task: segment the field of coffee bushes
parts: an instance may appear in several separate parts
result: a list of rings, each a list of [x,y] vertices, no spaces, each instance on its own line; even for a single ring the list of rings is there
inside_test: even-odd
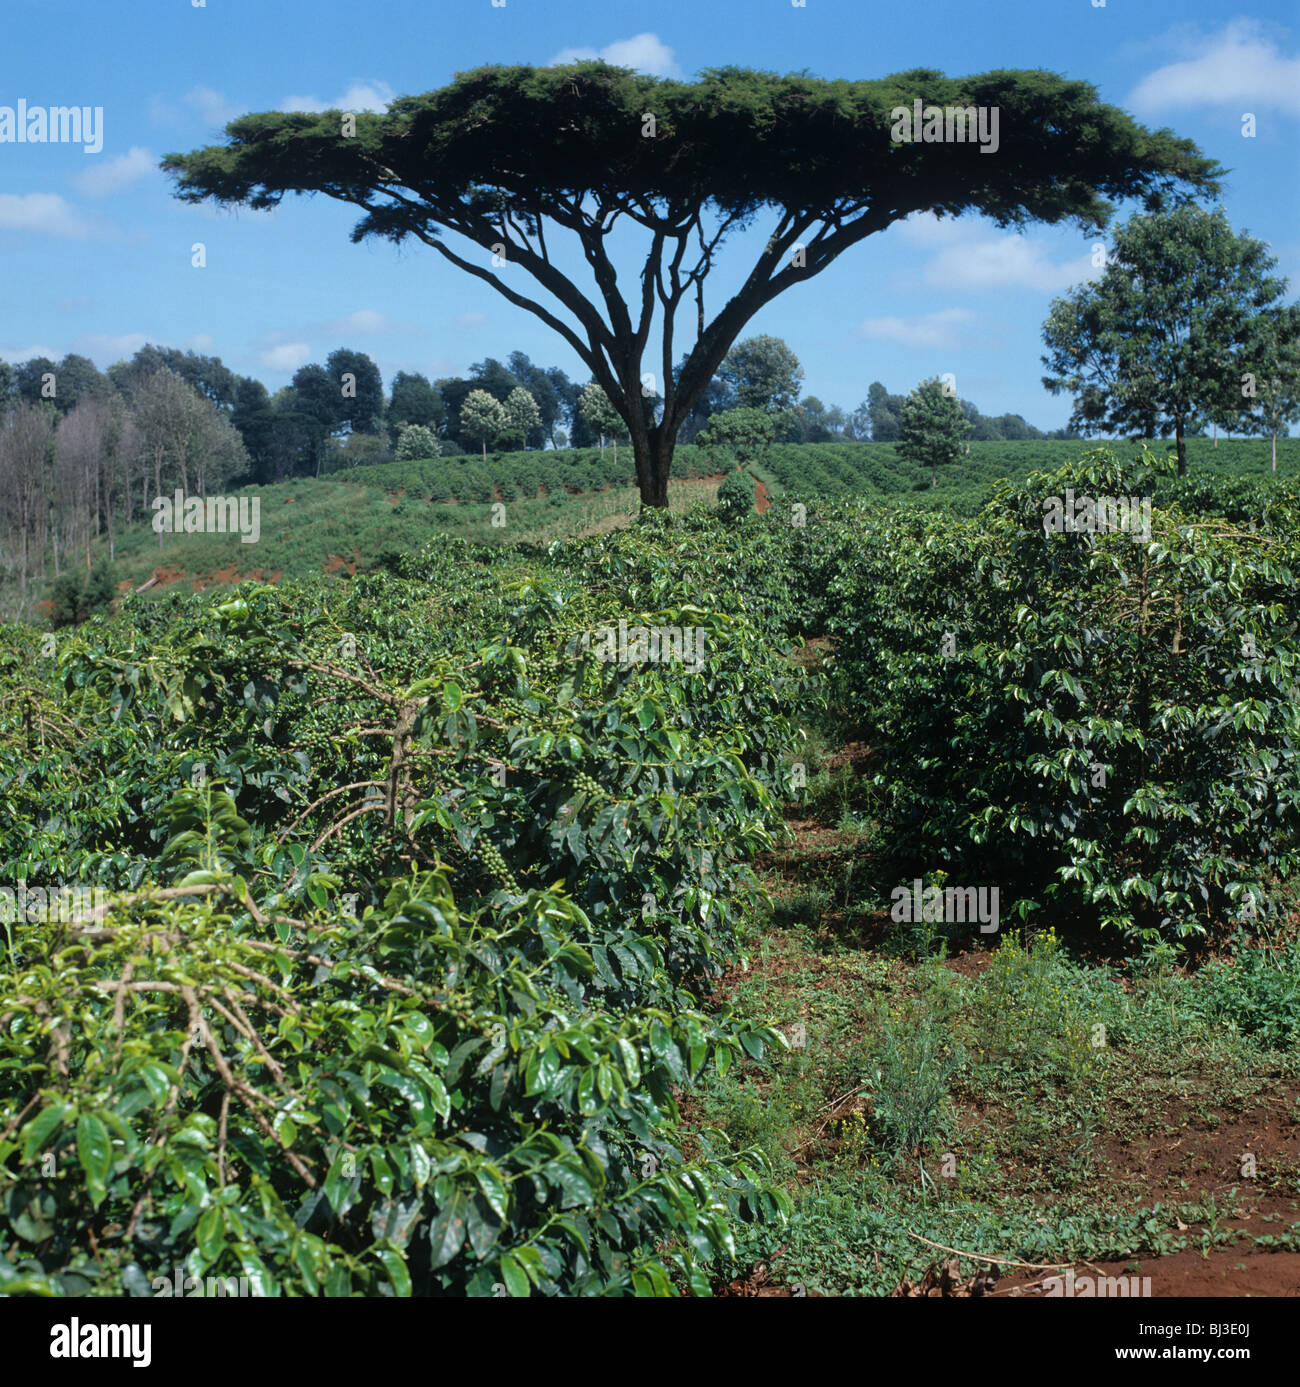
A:
[[[1162,1246],[1146,1214],[1027,1220],[965,1184],[936,1193],[924,1164],[953,1143],[947,1089],[1007,1058],[988,1038],[1023,967],[1055,949],[1206,964],[1197,1024],[1257,1046],[1250,1064],[1293,1084],[1300,1028],[1294,906],[1300,867],[1300,484],[1221,443],[1225,475],[1198,464],[1180,481],[1154,456],[1042,443],[1047,471],[994,484],[997,460],[965,480],[991,497],[975,514],[875,504],[913,489],[888,456],[819,444],[820,471],[775,449],[767,466],[779,503],[731,525],[704,507],[600,536],[539,545],[433,542],[381,571],[139,599],[59,633],[0,627],[0,883],[103,887],[105,902],[69,920],[29,893],[26,918],[7,910],[0,967],[0,1293],[149,1295],[158,1276],[244,1276],[263,1295],[705,1295],[772,1264],[818,1289],[883,1293],[925,1269],[949,1208],[973,1253],[1124,1256]],[[1001,889],[1004,949],[961,1043],[915,1011],[922,995],[956,1018],[955,986],[901,980],[856,937],[835,988],[793,1014],[752,987],[795,919],[773,896],[772,865],[839,786],[846,861],[863,915],[883,919],[899,883],[960,881]],[[1065,492],[1155,496],[1151,537],[1043,533],[1042,499]],[[818,1006],[887,989],[882,1032],[858,1029],[851,1050],[801,1051],[790,1026],[820,1026]],[[376,468],[395,489],[477,500],[487,478],[470,458]],[[601,659],[602,633],[641,626],[704,642],[700,665]],[[530,455],[490,478],[497,491],[615,480],[592,461]],[[1085,1013],[1050,1022],[1066,1112],[1098,1055]],[[797,1161],[832,1135],[848,1187],[800,1179]],[[832,783],[829,747],[867,747],[864,775]],[[1043,1111],[1057,1100],[1052,1075],[1023,1099]],[[1111,1045],[1136,1043],[1117,1009]]]
[[[928,471],[900,458],[893,443],[775,444],[756,473],[784,492],[822,498],[859,494],[904,497],[928,503],[979,508],[996,482],[1004,478],[1022,482],[1031,472],[1052,470],[1079,456],[1090,445],[1069,441],[975,442],[957,464],[941,471],[933,499]],[[436,503],[519,501],[539,496],[593,492],[635,484],[630,448],[605,448],[603,456],[598,449],[571,449],[491,454],[485,462],[470,456],[358,467],[336,475],[349,483],[379,485]],[[1264,476],[1270,468],[1270,446],[1268,440],[1191,438],[1187,443],[1193,471],[1217,477]],[[680,445],[674,453],[673,476],[685,480],[714,474],[727,468],[695,445]],[[1292,476],[1300,465],[1300,439],[1281,439],[1278,444],[1280,474]],[[1140,445],[1114,442],[1106,444],[1119,458],[1132,462],[1140,453]]]

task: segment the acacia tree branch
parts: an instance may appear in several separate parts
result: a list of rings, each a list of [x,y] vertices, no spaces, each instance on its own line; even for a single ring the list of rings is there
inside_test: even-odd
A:
[[[432,191],[416,189],[424,201],[419,204],[386,184],[378,189],[410,212],[401,232],[415,236],[458,267],[484,281],[512,303],[535,315],[564,338],[584,362],[608,332],[588,300],[545,259],[524,245],[507,246],[516,253],[514,259],[574,314],[586,331],[588,340],[584,341],[573,328],[542,305],[508,286],[500,277],[460,255],[424,228],[427,223],[445,226],[486,249],[505,237],[490,222],[462,205],[452,208]],[[332,194],[361,208],[371,215],[380,218],[384,212],[365,197],[340,189]]]
[[[808,248],[803,267],[790,264],[772,273],[805,230],[825,215],[802,211],[788,214],[749,275],[744,285],[710,324],[689,357],[680,377],[675,425],[702,394],[733,341],[754,314],[797,281],[809,279],[820,273],[848,248],[886,226],[898,215],[893,211],[867,213],[826,236],[817,238]]]

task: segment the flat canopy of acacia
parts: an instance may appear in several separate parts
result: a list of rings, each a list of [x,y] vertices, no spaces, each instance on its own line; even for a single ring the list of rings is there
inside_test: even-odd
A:
[[[929,68],[864,82],[723,68],[707,70],[694,82],[655,78],[594,61],[564,67],[490,66],[459,75],[447,88],[395,100],[384,114],[260,112],[229,123],[226,143],[164,158],[181,199],[269,209],[289,193],[323,193],[363,209],[351,239],[415,237],[554,328],[588,367],[629,426],[643,502],[663,506],[676,433],[746,323],[780,292],[818,273],[853,244],[918,211],[950,216],[978,210],[1002,226],[1073,219],[1088,229],[1104,227],[1116,199],[1139,198],[1152,210],[1172,196],[1215,192],[1223,170],[1169,130],[1148,131],[1120,109],[1101,103],[1092,85],[1037,71],[1000,70],[952,80]],[[969,143],[899,142],[890,137],[898,111],[917,102],[940,107],[998,107],[1000,144],[991,158]],[[769,237],[737,291],[710,320],[705,313],[704,283],[726,238],[766,209],[775,218]],[[641,226],[650,242],[632,291],[625,296],[605,242],[624,221]],[[577,238],[595,288],[581,289],[552,251],[565,234]],[[469,257],[442,239],[448,230],[507,262],[495,271],[487,255]],[[533,277],[549,303],[522,294],[518,269]],[[694,332],[678,343],[675,318],[684,304]],[[662,406],[642,386],[648,351]]]

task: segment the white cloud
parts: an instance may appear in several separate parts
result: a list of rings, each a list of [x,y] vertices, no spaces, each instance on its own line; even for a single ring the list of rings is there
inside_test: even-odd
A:
[[[104,334],[100,333],[89,333],[79,337],[73,341],[73,350],[96,360],[108,363],[131,356],[152,339],[145,333]]]
[[[223,94],[209,87],[200,85],[191,89],[183,98],[185,103],[200,114],[209,124],[223,126],[241,114],[240,109],[228,102]]]
[[[1012,235],[962,246],[950,246],[940,251],[925,268],[923,275],[927,286],[949,289],[1028,289],[1046,293],[1060,292],[1102,273],[1092,265],[1091,255],[1084,254],[1063,262],[1052,262],[1045,247],[1018,236]]]
[[[469,312],[457,316],[452,321],[452,327],[458,331],[471,331],[481,326],[486,320],[486,314],[479,312]]]
[[[354,79],[340,96],[328,101],[323,101],[314,96],[291,96],[284,99],[279,109],[289,112],[316,112],[334,109],[355,112],[361,111],[382,113],[393,100],[396,94],[387,83],[380,81],[371,82]]]
[[[280,372],[288,372],[295,371],[311,359],[311,349],[307,343],[284,343],[263,351],[259,358],[260,364],[267,369]]]
[[[0,360],[15,364],[20,364],[34,358],[41,357],[57,361],[63,355],[49,346],[36,345],[23,348],[12,348],[0,347]]]
[[[876,340],[891,341],[910,348],[954,348],[966,327],[975,321],[976,316],[970,309],[950,308],[908,319],[892,316],[867,319],[863,322],[861,330],[865,336]]]
[[[147,149],[134,145],[127,153],[95,164],[78,175],[75,180],[77,187],[83,194],[94,197],[108,196],[121,190],[158,171],[156,159]]]
[[[1170,44],[1182,51],[1181,60],[1164,65],[1141,80],[1125,103],[1138,112],[1160,112],[1199,107],[1234,106],[1248,112],[1270,107],[1293,115],[1300,114],[1300,56],[1287,56],[1257,21],[1239,17],[1214,34],[1191,37],[1182,28],[1170,35]]]
[[[180,98],[181,102],[193,112],[197,112],[209,125],[223,126],[244,112],[227,100],[224,94],[206,86],[200,85],[191,89]],[[189,117],[186,112],[156,94],[149,98],[149,114],[152,121],[173,126],[185,124]]]
[[[929,287],[953,290],[991,290],[1024,289],[1055,294],[1102,273],[1092,265],[1091,252],[1082,253],[1063,261],[1053,261],[1046,245],[1023,234],[990,231],[972,218],[940,218],[929,213],[915,215],[900,224],[900,233],[909,243],[935,252],[922,271],[923,282]]]
[[[420,330],[414,325],[400,322],[386,314],[372,309],[364,309],[320,325],[320,332],[333,336],[349,334],[362,335],[397,334],[409,334]]]
[[[185,343],[186,348],[201,353],[210,353],[216,345],[216,340],[208,333],[197,333],[188,338]]]
[[[547,66],[565,65],[588,59],[599,59],[613,65],[627,67],[653,76],[670,77],[681,76],[681,70],[675,59],[674,50],[668,47],[653,33],[645,32],[628,39],[613,42],[598,50],[591,47],[574,47],[563,49],[551,59]]]
[[[44,193],[18,194],[0,193],[0,231],[32,232],[52,236],[75,239],[85,239],[92,234],[90,224],[61,195]]]
[[[911,243],[928,247],[949,245],[970,240],[975,222],[971,219],[960,220],[949,217],[940,217],[932,213],[915,213],[897,224],[898,236]]]

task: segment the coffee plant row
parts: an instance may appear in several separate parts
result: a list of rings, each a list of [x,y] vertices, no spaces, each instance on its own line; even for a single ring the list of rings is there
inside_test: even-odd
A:
[[[448,546],[411,558],[405,574],[238,589],[236,595],[137,601],[54,642],[24,628],[5,629],[0,749],[0,880],[27,883],[27,918],[6,923],[0,1008],[0,1290],[148,1295],[159,1276],[244,1276],[263,1294],[651,1293],[707,1289],[706,1267],[728,1259],[734,1220],[782,1215],[759,1156],[678,1137],[676,1091],[780,1040],[699,1002],[711,979],[736,958],[739,914],[754,885],[748,860],[773,843],[805,685],[775,625],[718,575],[726,563],[708,516],[697,523],[698,562],[663,528],[557,548],[549,561]],[[599,658],[591,634],[622,624],[690,634],[704,662],[623,663]],[[41,907],[34,891],[61,882],[96,883],[108,904],[71,921]]]
[[[809,533],[835,536],[814,555],[810,592],[823,594],[815,622],[831,636],[842,694],[875,754],[875,806],[903,882],[929,871],[1000,886],[1003,911],[1042,921],[1116,930],[1127,937],[1203,937],[1233,920],[1250,927],[1282,909],[1300,865],[1300,486],[1293,482],[1179,479],[1156,457],[1123,466],[1104,448],[1058,471],[1003,485],[973,519],[856,503],[825,511]],[[1075,497],[1153,497],[1150,533],[1045,532],[1045,501]]]

